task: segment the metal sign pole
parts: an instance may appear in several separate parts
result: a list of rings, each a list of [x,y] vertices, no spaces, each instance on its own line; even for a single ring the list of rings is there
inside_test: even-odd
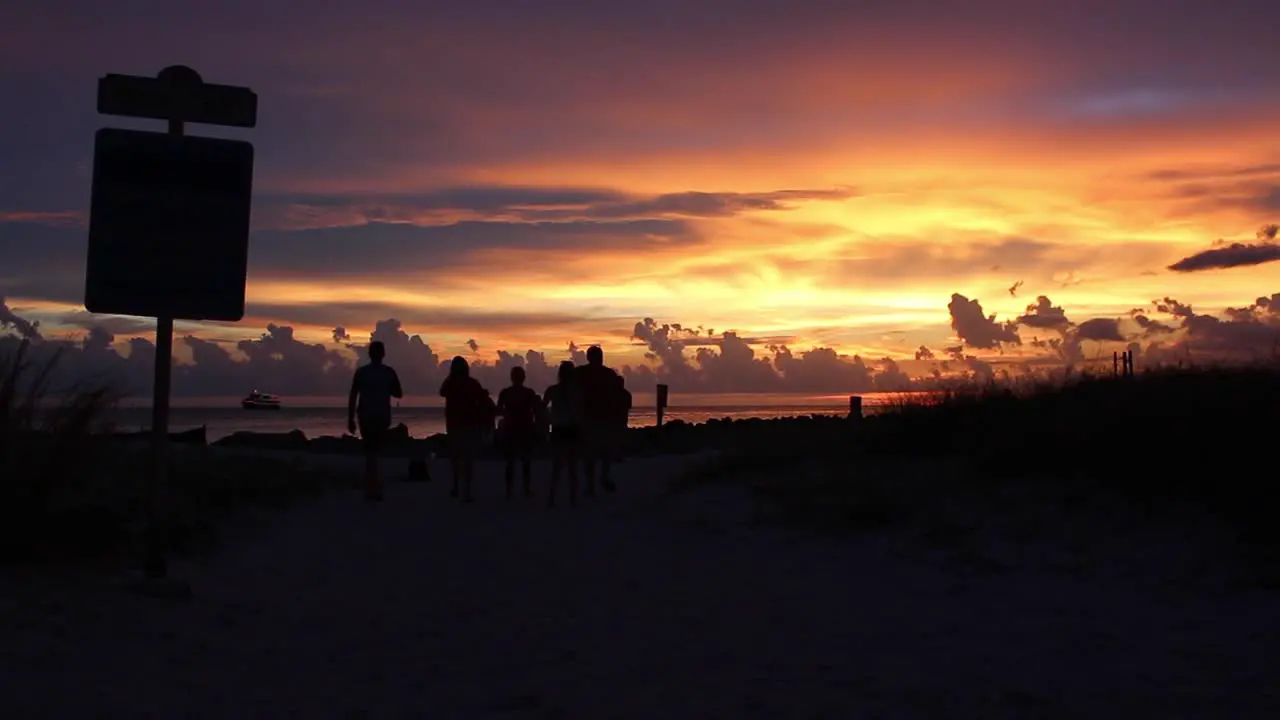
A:
[[[150,524],[146,566],[145,571],[150,578],[159,579],[167,578],[167,505],[166,501],[169,463],[169,410],[171,391],[172,357],[174,322],[173,317],[157,316],[156,351],[154,373],[152,419],[154,465],[151,481]],[[168,124],[168,135],[181,137],[184,132],[184,122],[180,119],[169,119]]]

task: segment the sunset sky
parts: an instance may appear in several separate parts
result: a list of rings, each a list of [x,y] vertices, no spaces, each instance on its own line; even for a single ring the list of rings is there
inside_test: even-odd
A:
[[[362,342],[380,319],[395,318],[441,353],[491,359],[498,348],[563,355],[568,344],[603,343],[613,362],[644,363],[645,342],[631,340],[639,321],[733,331],[754,343],[911,361],[922,344],[937,353],[960,342],[948,306],[956,292],[1002,321],[1016,319],[1043,294],[1073,321],[1120,317],[1168,296],[1206,313],[1246,307],[1280,289],[1280,262],[1176,272],[1168,267],[1226,241],[1221,264],[1280,259],[1258,228],[1280,220],[1280,12],[1263,2],[1108,2],[704,0],[490,2],[220,2],[48,0],[0,9],[0,294],[12,313],[39,324],[45,336],[105,326],[119,343],[147,332],[145,321],[84,315],[83,280],[93,132],[103,126],[158,128],[158,124],[95,115],[96,80],[107,72],[151,75],[168,64],[189,64],[211,82],[250,86],[259,95],[259,127],[245,132],[191,125],[190,133],[251,139],[257,151],[247,317],[240,324],[178,327],[211,341],[257,338],[269,323],[293,326],[296,339],[333,346],[336,326]],[[1034,323],[1008,355],[1034,356]],[[998,353],[970,342],[978,357]]]

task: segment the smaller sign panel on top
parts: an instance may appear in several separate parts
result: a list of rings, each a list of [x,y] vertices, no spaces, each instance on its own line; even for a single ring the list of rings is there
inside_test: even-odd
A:
[[[239,321],[244,315],[254,151],[250,142],[120,129],[104,128],[96,133],[90,219],[85,305],[89,312],[193,320]]]

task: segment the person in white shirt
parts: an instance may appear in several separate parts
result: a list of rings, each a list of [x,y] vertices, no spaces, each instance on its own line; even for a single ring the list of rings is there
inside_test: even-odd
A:
[[[384,364],[385,346],[381,341],[372,341],[367,350],[370,362],[356,370],[349,395],[348,412],[348,431],[354,435],[358,429],[363,442],[366,462],[365,475],[365,490],[366,498],[373,501],[382,501],[382,486],[378,465],[378,457],[391,425],[392,398],[403,398],[403,393],[398,375],[394,369]]]

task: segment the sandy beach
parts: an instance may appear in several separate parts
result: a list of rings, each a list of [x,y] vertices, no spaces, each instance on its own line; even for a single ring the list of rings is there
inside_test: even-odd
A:
[[[111,580],[75,574],[0,573],[0,717],[83,717],[778,718],[917,717],[1276,717],[1280,710],[1271,673],[1280,663],[1280,627],[1273,593],[1218,584],[1170,583],[1138,546],[1114,563],[1019,566],[1015,550],[987,553],[984,561],[923,546],[912,528],[833,536],[752,524],[753,504],[745,489],[723,485],[663,496],[665,481],[699,456],[632,459],[617,468],[621,491],[548,511],[540,498],[503,500],[498,463],[481,463],[475,505],[448,500],[447,464],[435,462],[431,483],[390,485],[385,504],[366,504],[356,492],[336,492],[282,511],[260,510],[232,524],[214,556],[173,566],[173,573],[194,585],[192,600],[166,601],[133,595]],[[357,479],[359,458],[310,455],[307,461],[349,467]],[[546,467],[538,465],[539,492],[544,490]]]

